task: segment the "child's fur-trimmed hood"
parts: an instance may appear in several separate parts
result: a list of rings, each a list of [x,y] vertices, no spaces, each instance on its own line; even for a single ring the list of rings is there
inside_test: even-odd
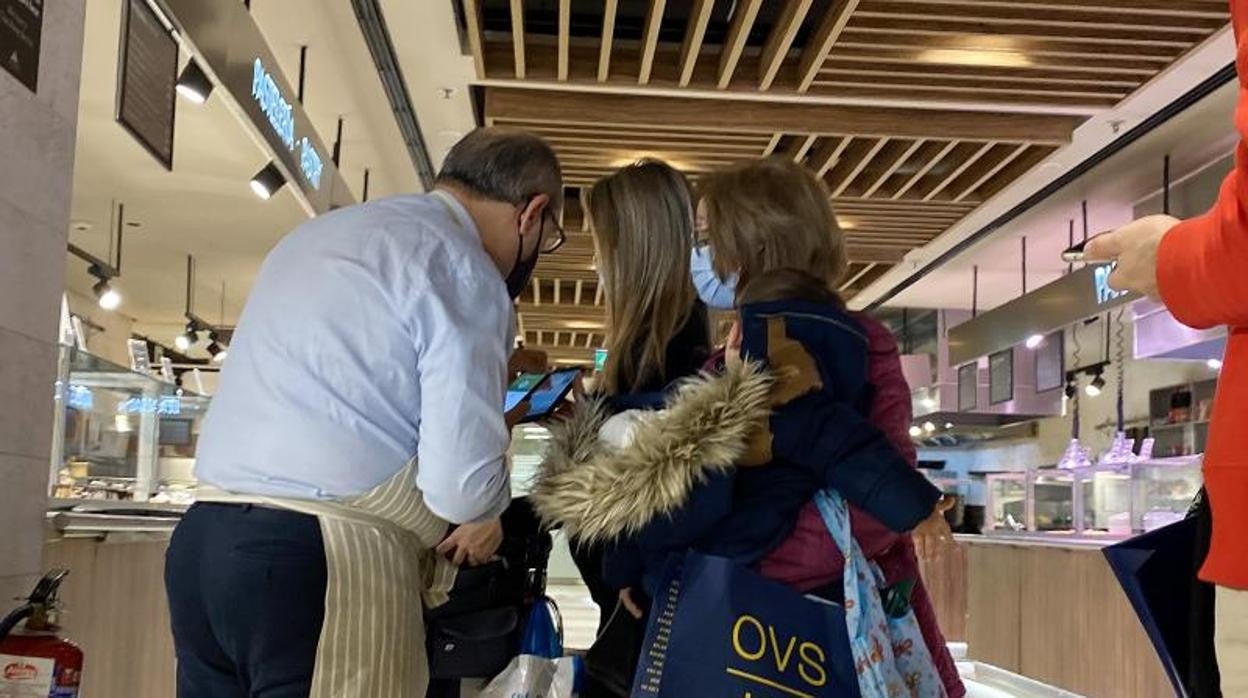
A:
[[[631,446],[617,451],[599,441],[599,431],[608,416],[602,401],[586,401],[577,406],[570,420],[551,426],[552,439],[529,496],[546,525],[562,525],[570,538],[583,543],[601,542],[638,532],[656,517],[671,514],[688,500],[692,488],[712,473],[727,470],[747,452],[752,437],[765,426],[771,413],[772,376],[760,364],[744,362],[720,376],[702,376],[681,384],[665,410],[646,415],[636,426]]]

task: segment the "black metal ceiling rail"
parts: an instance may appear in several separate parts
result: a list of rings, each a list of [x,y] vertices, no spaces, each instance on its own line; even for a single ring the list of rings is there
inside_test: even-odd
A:
[[[985,226],[926,264],[868,306],[865,310],[874,311],[925,277],[943,264],[952,260],[985,238],[1047,199],[1103,162],[1178,115],[1224,85],[1236,79],[1235,64],[1232,62],[1221,69],[1116,139]]]
[[[408,89],[378,0],[350,0],[364,37],[368,46],[397,123],[423,187],[428,190],[433,188],[435,174]]]

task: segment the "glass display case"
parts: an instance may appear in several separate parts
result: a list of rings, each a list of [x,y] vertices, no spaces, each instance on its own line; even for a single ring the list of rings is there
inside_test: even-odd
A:
[[[1077,529],[1082,518],[1081,511],[1083,499],[1080,492],[1085,481],[1076,472],[1053,469],[1042,469],[1030,472],[1028,477],[1031,505],[1027,529],[1033,531],[1065,531]]]
[[[986,476],[987,499],[986,508],[987,514],[985,524],[985,530],[1018,531],[1028,530],[1029,509],[1028,482],[1028,474],[1023,471],[1013,473],[993,473]]]
[[[159,378],[130,370],[70,346],[61,346],[55,396],[54,437],[51,462],[50,495],[56,499],[97,499],[189,503],[196,485],[191,472],[199,427],[210,400],[183,390]]]
[[[1184,458],[1148,460],[1118,465],[1112,468],[1098,467],[1068,470],[1051,468],[1032,469],[1024,472],[987,475],[989,517],[987,529],[999,531],[1102,533],[1124,536],[1151,530],[1183,518],[1202,484],[1199,457]]]

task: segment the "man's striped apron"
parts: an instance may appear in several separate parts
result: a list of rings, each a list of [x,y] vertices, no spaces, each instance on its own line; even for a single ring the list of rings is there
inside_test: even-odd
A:
[[[429,681],[422,610],[442,604],[455,579],[457,569],[433,550],[444,538],[450,525],[429,511],[415,485],[416,462],[414,458],[403,470],[368,493],[338,501],[322,501],[250,496],[213,491],[202,492],[198,500],[257,504],[316,516],[321,524],[328,574],[324,621],[317,653],[310,698],[423,698]]]

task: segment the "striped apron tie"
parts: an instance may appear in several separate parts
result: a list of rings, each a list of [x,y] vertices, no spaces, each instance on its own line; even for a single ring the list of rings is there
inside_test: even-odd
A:
[[[423,608],[441,606],[454,582],[457,569],[433,550],[447,534],[448,524],[429,511],[415,486],[416,462],[414,458],[402,471],[367,493],[337,501],[301,500],[215,493],[199,497],[200,501],[246,502],[295,511],[317,517],[321,525],[328,571],[324,621],[317,653],[310,698],[423,698],[429,681],[423,619]]]

